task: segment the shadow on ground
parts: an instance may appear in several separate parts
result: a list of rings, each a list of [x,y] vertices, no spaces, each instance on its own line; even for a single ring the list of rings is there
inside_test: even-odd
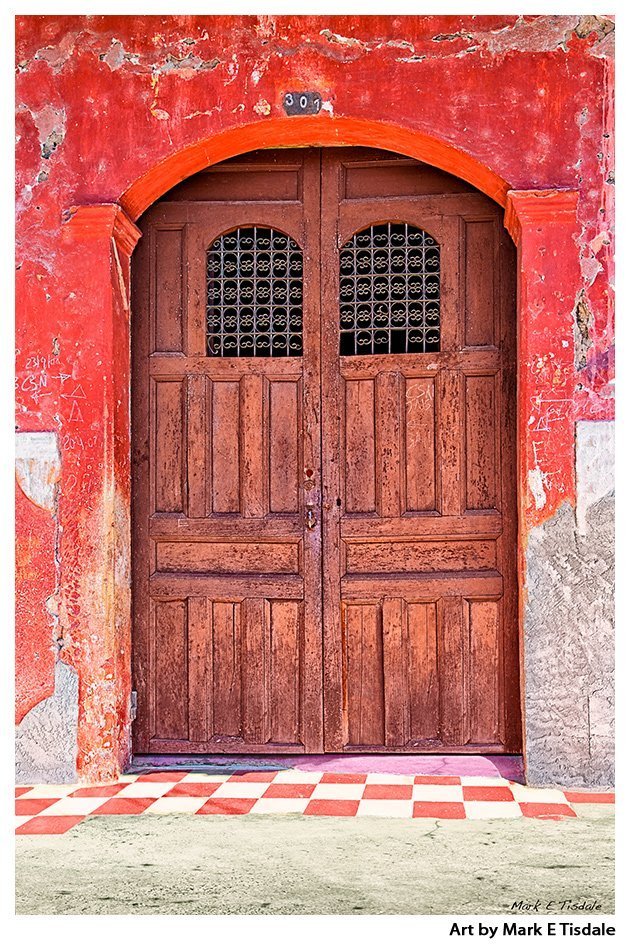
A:
[[[599,900],[602,914],[613,914],[613,810],[589,806],[579,818],[558,822],[528,820],[462,821],[402,820],[371,818],[310,818],[297,815],[232,817],[177,815],[91,817],[65,835],[17,837],[17,913],[27,914],[504,914],[519,900],[564,901],[587,897]]]

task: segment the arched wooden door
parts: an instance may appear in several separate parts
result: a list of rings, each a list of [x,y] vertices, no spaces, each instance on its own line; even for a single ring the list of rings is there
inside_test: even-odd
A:
[[[139,753],[380,751],[515,752],[520,750],[516,569],[514,253],[496,205],[460,181],[410,159],[367,149],[260,151],[213,167],[176,187],[145,214],[133,271],[133,552],[134,676],[138,708],[133,750]]]

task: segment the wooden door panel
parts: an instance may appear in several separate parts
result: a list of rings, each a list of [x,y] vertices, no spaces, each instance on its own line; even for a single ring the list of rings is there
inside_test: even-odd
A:
[[[438,607],[439,638],[438,651],[438,672],[440,680],[440,741],[446,745],[460,745],[464,747],[466,740],[466,730],[465,721],[467,708],[466,701],[467,652],[462,609],[462,598],[458,596],[441,598]]]
[[[269,406],[268,440],[269,446],[268,470],[269,492],[269,514],[297,513],[301,507],[300,469],[304,466],[301,461],[301,413],[300,409],[301,393],[299,381],[273,380],[269,384],[268,402]]]
[[[323,207],[339,207],[338,213],[324,211],[322,219],[322,265],[328,268],[322,312],[326,320],[324,348],[323,400],[331,406],[324,418],[324,505],[330,517],[323,525],[327,575],[325,603],[327,750],[518,751],[519,697],[513,674],[518,652],[515,613],[515,494],[509,466],[514,467],[513,391],[514,339],[511,249],[503,239],[500,213],[481,195],[446,190],[437,195],[430,172],[424,184],[413,176],[413,167],[368,154],[357,165],[348,152],[323,155]],[[440,245],[440,350],[409,354],[339,355],[339,305],[349,305],[347,266],[344,299],[340,299],[339,251],[356,234],[384,221],[401,221],[427,232]],[[393,287],[399,274],[393,243],[388,256]],[[344,672],[335,666],[335,653],[340,641],[344,648]],[[384,189],[388,174],[392,179],[392,197]]]
[[[490,217],[485,219],[464,219],[463,250],[465,274],[464,279],[464,344],[468,346],[492,346],[497,344],[498,338],[497,326],[499,321],[500,309],[498,297],[497,275],[501,268],[496,218]]]
[[[345,488],[344,492],[345,508],[348,513],[367,513],[376,511],[376,460],[375,397],[374,380],[370,379],[350,380],[345,383],[344,414],[345,436]]]
[[[160,260],[160,266],[152,272],[152,291],[154,298],[154,316],[152,328],[153,342],[151,346],[152,351],[175,353],[183,352],[185,345],[184,330],[185,326],[184,315],[185,311],[186,227],[180,223],[173,226],[157,226],[152,233],[153,252]]]
[[[151,749],[158,751],[202,750],[211,741],[214,750],[238,752],[255,746],[258,751],[305,750],[304,720],[305,712],[302,681],[305,665],[303,606],[301,602],[260,598],[233,600],[214,600],[204,597],[189,597],[181,600],[158,600],[155,604],[155,657],[153,702],[155,706],[155,727],[151,739]]]
[[[395,155],[385,156],[382,152],[360,149],[361,154],[354,157],[350,155],[342,161],[340,190],[342,199],[354,199],[381,197],[388,199],[431,196],[443,199],[444,194],[464,192],[470,190],[464,182],[442,172],[436,168],[425,166],[423,173],[418,174],[418,162]],[[473,198],[477,195],[469,194]]]
[[[436,404],[435,377],[405,377],[404,382],[405,395],[403,425],[404,479],[404,512],[424,512],[437,511],[436,429]]]
[[[156,688],[153,694],[153,703],[155,707],[155,737],[166,740],[188,739],[187,646],[187,600],[182,600],[156,601],[152,616],[154,648],[154,665],[152,669],[152,677],[156,683]]]
[[[184,701],[188,715],[188,740],[195,742],[206,742],[210,730],[209,717],[210,710],[209,695],[213,688],[212,634],[209,630],[212,618],[212,604],[206,597],[191,597],[187,599],[188,663],[188,684]]]
[[[209,471],[212,467],[212,459],[210,455],[211,439],[210,434],[213,412],[211,383],[208,377],[191,373],[187,378],[186,421],[186,477],[188,505],[187,510],[188,514],[187,519],[198,518],[202,519],[210,513]]]
[[[439,457],[440,483],[440,502],[439,511],[443,515],[460,517],[464,508],[462,469],[463,447],[463,379],[461,371],[453,369],[440,370],[438,381],[438,414],[439,418],[436,439],[436,451]]]
[[[396,518],[408,511],[431,511],[436,509],[435,394],[435,377],[408,377],[399,372],[385,371],[362,379],[343,377],[343,411],[345,468],[344,509],[347,514],[377,512],[381,518]]]
[[[301,202],[309,168],[305,166],[304,151],[293,151],[286,149],[276,151],[263,149],[208,167],[177,185],[169,194],[173,202],[225,203],[226,197],[234,201],[259,203],[261,199],[285,204],[292,201]]]
[[[466,572],[430,572],[401,575],[382,574],[377,576],[376,585],[379,597],[420,596],[424,599],[441,597],[446,598],[461,596],[501,596],[506,588],[502,575],[496,571],[480,572],[468,571]],[[340,585],[342,602],[360,600],[376,593],[374,575],[346,575],[341,578]]]
[[[215,541],[178,541],[157,543],[157,570],[164,572],[186,573],[205,572],[221,573],[296,574],[300,573],[300,551],[299,542],[237,542]]]
[[[212,740],[223,742],[227,739],[241,739],[243,723],[242,712],[242,675],[243,671],[242,656],[242,602],[220,601],[213,601],[211,605],[212,609],[212,650],[213,684],[210,696],[212,715]]]
[[[240,426],[241,422],[240,401],[240,384],[238,380],[212,382],[211,413],[212,418],[211,451],[211,475],[210,482],[211,508],[213,513],[239,513],[241,509],[240,446]]]
[[[284,575],[205,573],[177,573],[156,571],[151,574],[148,583],[148,589],[154,598],[173,598],[185,596],[206,596],[212,599],[217,599],[247,596],[274,599],[302,600],[304,596],[304,578],[300,575]],[[496,589],[496,585],[489,586],[487,590]]]
[[[499,418],[498,413],[498,378],[494,375],[469,375],[464,378],[465,418],[465,506],[467,510],[476,511],[500,509],[500,443],[498,439]]]
[[[465,602],[467,631],[469,642],[470,706],[469,729],[469,739],[471,743],[492,744],[501,741],[503,734],[500,728],[500,706],[502,695],[499,684],[502,673],[501,654],[502,618],[500,601],[492,600],[469,600]]]
[[[375,381],[376,391],[376,473],[378,496],[377,510],[381,518],[399,517],[401,510],[401,435],[402,431],[401,404],[401,378],[398,371],[383,371],[378,374]]]
[[[480,751],[500,741],[500,606],[497,601],[455,598],[422,600],[393,597],[342,604],[346,685],[348,703],[345,748],[352,750],[434,750],[438,748]]]
[[[410,353],[405,355],[404,368],[394,360],[395,356],[386,354],[345,357],[341,366],[343,376],[346,380],[367,378],[389,369],[402,370],[406,377],[423,376],[435,376],[445,370],[464,371],[469,373],[480,372],[496,372],[502,368],[502,356],[496,348],[464,348],[457,350],[450,349],[439,352],[439,360],[429,354],[418,354]],[[331,350],[335,350],[338,358],[338,351],[331,346]]]
[[[272,601],[269,605],[269,646],[268,659],[270,683],[269,688],[269,728],[267,740],[276,744],[289,745],[303,744],[301,729],[302,706],[300,696],[302,675],[304,670],[303,649],[303,628],[302,607],[298,601]]]
[[[263,470],[264,464],[265,442],[264,417],[265,405],[264,401],[265,379],[261,373],[245,375],[240,382],[240,399],[241,447],[242,452],[240,468],[242,515],[250,519],[260,519],[265,513],[266,482]]]
[[[384,741],[384,686],[381,608],[379,602],[363,602],[342,605],[345,652],[345,675],[348,700],[347,707],[347,745],[358,746],[382,745]]]
[[[441,730],[440,717],[440,679],[438,661],[438,601],[412,601],[406,604],[406,658],[407,672],[405,677],[407,685],[409,712],[409,722],[405,740],[411,743],[440,743]]]
[[[133,422],[134,681],[138,692],[136,752],[519,751],[520,743],[516,560],[514,253],[495,205],[463,182],[406,158],[369,149],[260,151],[219,165],[183,182],[147,213],[134,265]],[[429,235],[429,255],[439,246],[440,346],[395,354],[401,331],[390,322],[389,354],[340,355],[340,253],[358,232],[384,224],[389,235],[415,228]],[[218,327],[207,329],[208,249],[234,230],[256,226],[286,233],[301,247],[303,259],[302,355],[289,357],[213,356]],[[388,259],[392,287],[402,271],[392,251]],[[380,287],[366,301],[377,311]]]
[[[142,752],[246,751],[314,751],[322,749],[321,672],[321,592],[319,412],[319,155],[305,152],[288,162],[283,154],[265,164],[255,161],[256,174],[243,190],[243,172],[230,167],[220,178],[209,175],[205,187],[179,188],[179,198],[163,200],[142,221],[148,238],[138,258],[137,285],[144,279],[149,290],[138,289],[134,348],[134,419],[137,459],[134,469],[134,553],[135,677],[139,700],[134,750]],[[249,251],[254,225],[264,240],[269,229],[298,243],[284,263],[293,265],[301,250],[301,297],[301,305],[303,352],[301,357],[221,357],[206,353],[206,304],[216,291],[209,278],[228,280],[229,286],[252,285],[252,262],[271,257],[269,241]],[[237,263],[236,275],[209,276],[210,247],[240,227],[236,250],[225,252],[220,266]],[[297,276],[286,274],[281,285],[294,292]],[[311,509],[312,528],[306,526],[306,502]],[[145,477],[150,474],[153,486],[146,490]],[[220,200],[218,186],[229,187]],[[273,180],[268,191],[261,184]]]
[[[155,383],[153,403],[155,436],[152,440],[152,467],[155,473],[154,500],[153,508],[157,512],[183,513],[185,505],[184,472],[184,389],[182,380],[163,380]]]
[[[462,516],[422,515],[422,540],[439,538],[445,540],[457,540],[462,537],[489,538],[499,538],[502,533],[503,525],[501,513],[494,512],[480,514],[472,512]],[[367,534],[371,540],[382,538],[393,540],[401,540],[407,538],[418,538],[418,515],[407,515],[394,519],[381,519],[360,515],[347,515],[341,525],[341,539],[362,538]],[[164,519],[164,525],[159,526],[163,530],[169,528]]]
[[[372,541],[366,537],[361,541],[345,541],[345,574],[360,574],[415,573],[475,571],[496,570],[497,559],[495,542],[482,540],[456,540],[428,541],[416,536],[413,540]]]

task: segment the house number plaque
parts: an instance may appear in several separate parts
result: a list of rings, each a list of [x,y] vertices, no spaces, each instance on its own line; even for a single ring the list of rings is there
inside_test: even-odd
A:
[[[285,112],[288,116],[299,115],[309,115],[318,114],[321,108],[322,101],[320,93],[314,92],[288,92],[284,94],[283,104]]]

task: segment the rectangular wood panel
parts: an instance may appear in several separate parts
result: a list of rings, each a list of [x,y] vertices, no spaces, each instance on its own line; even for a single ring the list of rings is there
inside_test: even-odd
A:
[[[345,508],[347,512],[374,512],[376,507],[375,464],[374,380],[345,381]]]
[[[187,389],[187,412],[186,416],[187,448],[186,467],[187,477],[188,517],[205,517],[207,513],[207,496],[209,437],[209,416],[210,415],[208,381],[206,377],[197,375],[188,376]]]
[[[210,695],[212,691],[212,637],[211,604],[205,597],[190,597],[188,601],[188,706],[189,736],[192,741],[206,741],[209,735],[211,721],[208,716],[212,709]]]
[[[270,385],[269,406],[269,477],[270,511],[278,513],[295,512],[299,507],[298,480],[300,461],[300,450],[298,434],[299,411],[298,404],[298,382],[280,382],[272,381]]]
[[[184,275],[183,247],[184,243],[184,228],[169,229],[155,228],[154,233],[154,245],[156,260],[160,261],[155,267],[155,303],[154,322],[155,352],[183,352]]]
[[[433,602],[409,602],[407,609],[407,633],[408,639],[407,666],[409,701],[409,738],[413,741],[434,741],[438,743],[440,738],[439,695],[440,678],[438,666],[437,603]]]
[[[438,412],[439,431],[438,436],[438,461],[440,465],[440,479],[441,485],[440,510],[443,515],[458,516],[462,514],[463,508],[462,491],[463,487],[462,480],[463,431],[462,378],[459,372],[452,370],[440,371],[438,382],[439,393]]]
[[[399,517],[401,509],[401,470],[400,466],[401,428],[401,375],[394,371],[384,371],[377,376],[376,383],[377,474],[380,496],[380,515],[384,518]]]
[[[466,506],[469,510],[497,509],[497,482],[499,474],[496,444],[496,379],[494,375],[488,376],[469,376],[465,378],[465,404]]]
[[[405,744],[407,739],[408,717],[407,658],[407,610],[405,601],[399,598],[385,598],[382,603],[382,634],[383,656],[385,744],[390,747],[399,747]]]
[[[254,572],[262,574],[284,573],[299,573],[299,548],[297,542],[240,542],[232,543],[216,541],[210,542],[195,542],[177,541],[175,542],[160,542],[157,546],[157,570],[164,571],[231,573],[241,573]]]
[[[240,452],[239,445],[240,423],[240,386],[238,382],[220,381],[212,384],[212,509],[216,513],[240,512]]]
[[[171,193],[172,197],[188,201],[225,201],[227,191],[233,201],[259,201],[262,192],[267,200],[295,201],[300,200],[301,166],[283,168],[271,165],[257,167],[245,162],[239,166],[210,168],[181,183]]]
[[[288,599],[302,599],[304,594],[304,579],[299,575],[222,574],[157,572],[150,576],[149,586],[152,594],[162,598],[174,598],[182,596],[206,596],[219,600],[243,599],[254,596],[267,597],[280,597]],[[476,586],[469,588],[470,593],[482,592],[496,593],[496,581],[494,586],[480,588]]]
[[[183,432],[184,428],[182,386],[181,380],[155,382],[155,457],[154,464],[155,486],[155,512],[182,512],[184,504],[183,477]]]
[[[269,708],[269,741],[281,744],[296,744],[300,742],[300,711],[302,671],[301,653],[303,644],[302,615],[302,608],[299,603],[292,601],[271,601],[270,607]]]
[[[187,604],[185,600],[156,602],[155,607],[154,653],[155,663],[155,718],[154,737],[165,739],[188,739],[188,688],[186,682],[188,677],[187,654]]]
[[[404,430],[406,487],[406,511],[428,511],[437,509],[436,497],[435,404],[435,380],[432,376],[419,378],[407,378],[405,382],[405,426]]]
[[[242,670],[241,647],[241,605],[237,603],[223,602],[216,602],[212,604],[213,632],[213,736],[242,737],[241,695],[241,676]]]
[[[498,683],[500,671],[499,635],[500,629],[500,603],[496,601],[467,601],[467,623],[470,658],[470,718],[469,741],[473,744],[493,743],[500,740],[499,721],[499,694]]]
[[[264,598],[251,598],[244,600],[242,608],[243,622],[242,630],[243,636],[243,657],[246,670],[242,677],[243,736],[250,744],[262,744],[268,741],[268,695],[267,691],[268,669],[268,619],[269,604]]]
[[[486,346],[495,344],[495,302],[494,298],[495,284],[495,240],[496,224],[493,219],[465,222],[465,344],[472,346]]]
[[[431,515],[427,516],[405,515],[397,519],[377,520],[367,516],[359,516],[346,519],[342,524],[342,538],[347,539],[368,537],[372,540],[380,539],[399,540],[405,539],[428,540],[432,539],[449,540],[460,538],[499,538],[502,533],[502,516],[497,512],[460,516]],[[159,526],[161,536],[169,537],[173,534],[172,525],[168,526],[166,521],[152,524],[156,532]],[[166,528],[172,529],[166,534]]]
[[[468,661],[468,650],[464,635],[462,608],[462,598],[457,596],[441,599],[439,606],[439,657],[440,697],[440,735],[444,745],[463,745],[467,739],[468,712],[467,699]]]
[[[346,541],[346,566],[348,574],[377,573],[435,572],[442,571],[489,570],[496,566],[496,542],[483,540],[473,541],[394,541],[374,542],[366,541]]]
[[[247,375],[241,379],[242,477],[242,493],[243,515],[257,518],[263,516],[265,511],[265,493],[266,479],[264,465],[264,426],[263,377],[259,375]]]
[[[496,570],[486,572],[436,572],[395,575],[382,574],[375,576],[373,574],[344,576],[341,581],[341,589],[344,600],[357,601],[364,599],[377,592],[381,595],[421,598],[425,600],[431,599],[479,595],[499,595],[503,594],[504,582],[502,577]],[[295,580],[287,577],[284,581]]]
[[[347,713],[347,745],[383,745],[385,736],[384,727],[384,690],[382,624],[379,604],[342,604],[344,636]]]
[[[421,170],[416,162],[392,157],[387,160],[354,164],[348,163],[343,169],[343,194],[346,199],[407,196],[451,193],[470,189],[464,182],[435,168],[424,166]]]

